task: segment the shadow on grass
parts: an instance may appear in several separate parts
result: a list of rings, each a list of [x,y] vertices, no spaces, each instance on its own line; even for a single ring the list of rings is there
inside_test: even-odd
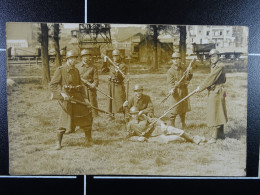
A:
[[[93,144],[96,145],[108,145],[112,143],[115,143],[121,141],[128,141],[124,138],[118,138],[116,139],[107,139],[109,140],[101,139],[93,139]]]
[[[192,123],[188,125],[187,124],[187,128],[198,129],[202,128],[207,127],[207,124],[205,123],[198,124]]]
[[[236,139],[238,139],[238,141],[241,137],[246,135],[246,128],[244,126],[240,125],[233,127],[231,127],[231,130],[225,134],[225,137]]]

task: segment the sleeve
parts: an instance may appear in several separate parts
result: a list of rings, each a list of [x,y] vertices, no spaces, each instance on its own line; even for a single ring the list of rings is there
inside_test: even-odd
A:
[[[172,90],[170,89],[174,88],[176,82],[176,78],[174,74],[169,70],[167,73],[167,81],[169,90]]]
[[[86,88],[84,83],[81,78],[80,72],[77,68],[78,81],[80,86],[81,86],[80,91],[81,94],[84,99],[87,99],[86,93],[85,89],[86,91],[85,87]]]
[[[154,112],[154,110],[152,102],[150,97],[148,95],[146,98],[147,103],[147,107],[142,111],[147,115],[149,115],[153,116]]]
[[[124,80],[124,77],[119,71],[115,73],[117,78],[120,80]],[[119,65],[120,70],[124,73],[125,76],[126,74],[126,66],[123,64],[122,63],[120,67]]]
[[[200,92],[206,89],[215,83],[218,79],[222,73],[224,68],[222,67],[224,66],[219,66],[206,77],[200,86],[200,90],[199,90]]]
[[[193,77],[193,74],[190,70],[186,76],[186,81],[190,81]]]
[[[130,111],[130,109],[134,104],[134,97],[131,97],[128,103],[128,108]]]
[[[96,67],[94,67],[94,73],[93,78],[94,82],[93,82],[96,88],[97,87],[98,87],[99,84],[98,71]]]
[[[60,68],[57,68],[51,81],[49,85],[50,86],[50,90],[52,93],[52,99],[63,99],[63,97],[61,95],[61,81],[62,77],[61,70]]]

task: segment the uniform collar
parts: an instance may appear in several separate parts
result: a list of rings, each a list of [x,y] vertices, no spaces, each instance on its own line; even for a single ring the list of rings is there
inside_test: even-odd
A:
[[[76,68],[71,66],[71,65],[66,64],[66,69],[68,73],[70,70],[74,70]]]
[[[174,64],[172,67],[173,69],[177,70],[181,70],[182,68],[181,67]]]
[[[83,61],[81,67],[90,67],[91,65],[87,63],[85,64],[84,65]]]

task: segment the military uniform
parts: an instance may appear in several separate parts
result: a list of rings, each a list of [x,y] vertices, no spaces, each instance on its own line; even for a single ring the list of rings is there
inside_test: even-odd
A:
[[[79,70],[66,64],[57,68],[52,79],[50,83],[50,89],[53,95],[53,99],[57,99],[61,108],[61,112],[60,115],[58,132],[61,137],[59,138],[61,143],[62,136],[65,131],[66,130],[70,131],[74,131],[75,127],[79,126],[84,129],[86,138],[91,138],[92,121],[92,117],[91,108],[89,108],[80,104],[74,104],[69,101],[65,101],[61,94],[62,93],[66,93],[69,97],[73,97],[73,98],[82,102],[86,102],[84,100],[85,94],[84,89],[81,82]]]
[[[114,99],[109,99],[108,106],[108,111],[114,113],[118,113],[123,112],[123,104],[126,99],[125,89],[124,82],[124,78],[120,72],[115,70],[115,68],[112,64],[110,67],[109,80],[108,87],[109,91],[109,95]],[[123,73],[126,74],[126,68],[124,64],[116,63],[114,62]]]
[[[143,94],[142,95],[140,99],[137,99],[134,95],[129,101],[128,108],[131,108],[133,106],[138,107],[136,108],[140,111],[143,111],[143,115],[144,114],[150,117],[153,117],[154,113],[154,110],[152,102],[150,96]]]
[[[190,80],[192,79],[193,75],[191,72],[189,72],[178,86],[177,87],[176,84],[182,77],[185,71],[183,68],[184,67],[179,67],[175,65],[171,65],[173,66],[168,70],[167,75],[167,82],[170,90],[174,88],[175,88],[175,89],[171,97],[171,105],[173,105],[188,95],[188,85]],[[182,120],[184,120],[184,124],[185,122],[185,113],[190,111],[191,109],[189,99],[187,99],[172,109],[171,116],[171,123],[173,127],[175,124],[175,120],[177,115],[179,114]]]
[[[76,68],[79,70],[81,78],[88,81],[89,83],[94,84],[95,87],[98,87],[99,81],[98,76],[98,72],[95,66],[93,65],[88,64],[84,64],[81,62],[76,65]],[[97,92],[96,88],[91,88],[87,85],[84,85],[86,96],[89,101],[94,107],[98,107],[97,96]],[[96,109],[92,109],[92,113],[93,117],[98,116],[98,112]]]
[[[180,142],[187,142],[185,141],[193,142],[197,144],[202,140],[195,140],[190,136],[182,130],[171,126],[166,126],[163,121],[159,120],[153,125],[153,130],[152,128],[151,133],[148,137],[148,140],[154,142],[158,142],[165,143],[177,141]],[[127,130],[130,136],[131,135],[135,137],[131,138],[130,139],[130,140],[135,141],[142,141],[144,140],[139,138],[141,137],[136,137],[134,136],[138,136],[147,130],[147,129],[152,122],[152,121],[157,119],[146,117],[143,115],[139,117],[139,120],[133,119],[127,124]]]
[[[202,83],[200,86],[200,88],[199,92],[204,91],[202,90],[208,89],[208,96],[207,117],[207,125],[210,127],[222,125],[226,123],[227,121],[227,113],[225,99],[226,93],[224,88],[224,84],[226,81],[225,73],[224,69],[224,65],[223,63],[218,61],[217,63],[212,65],[210,74],[207,77]]]

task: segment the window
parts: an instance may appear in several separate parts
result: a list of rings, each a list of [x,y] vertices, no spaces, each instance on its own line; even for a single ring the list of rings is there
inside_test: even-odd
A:
[[[207,31],[206,34],[208,37],[210,33],[210,31]]]
[[[220,35],[222,35],[222,31],[220,31]]]

